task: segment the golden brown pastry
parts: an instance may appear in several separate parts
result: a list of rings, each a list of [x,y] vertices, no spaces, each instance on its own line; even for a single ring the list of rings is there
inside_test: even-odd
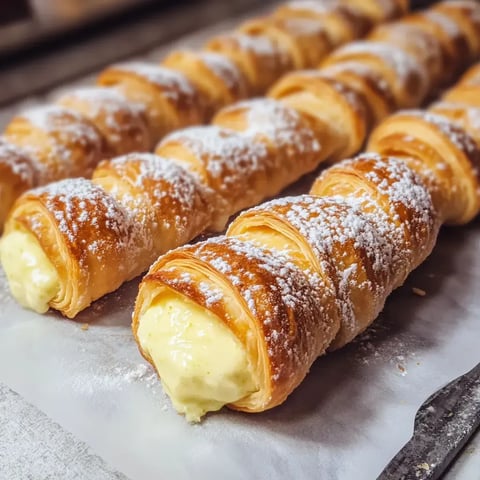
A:
[[[101,160],[110,156],[105,140],[95,125],[75,111],[58,106],[43,106],[32,108],[15,117],[6,127],[5,136],[8,142],[25,149],[35,162],[36,180],[39,185],[67,177],[90,176],[94,168]]]
[[[404,158],[411,168],[417,171],[424,180],[428,184],[442,223],[463,224],[472,220],[478,213],[480,205],[480,191],[478,185],[480,174],[480,152],[474,140],[461,127],[442,116],[430,112],[416,111],[406,111],[391,116],[375,129],[369,140],[368,150],[386,155],[393,155]]]
[[[334,1],[320,2],[312,0],[301,0],[288,2],[280,7],[274,12],[273,17],[280,19],[314,19],[319,21],[323,24],[332,46],[336,47],[343,44],[365,35],[372,25],[372,24],[382,20],[370,19],[361,9],[350,6],[347,2]]]
[[[471,59],[477,59],[480,54],[480,4],[474,0],[446,0],[434,5],[433,10],[437,11],[454,20],[454,21],[462,32],[467,40]]]
[[[365,41],[357,41],[338,49],[324,61],[323,66],[331,65],[343,62],[358,61],[370,66],[387,82],[396,100],[397,108],[404,108],[418,105],[424,100],[430,86],[430,75],[416,57],[396,46],[381,42]]]
[[[351,7],[354,7],[365,13],[373,22],[378,23],[394,19],[407,13],[410,6],[409,0],[342,0],[342,2]]]
[[[289,393],[301,382],[315,358],[324,352],[331,338],[338,329],[338,317],[332,308],[333,292],[321,287],[321,280],[316,278],[314,289],[309,277],[284,255],[258,247],[250,242],[234,238],[219,237],[209,241],[172,251],[153,265],[141,285],[133,320],[133,330],[145,358],[155,365],[178,410],[186,415],[190,421],[197,421],[208,411],[217,410],[227,403],[235,409],[252,412],[261,411],[282,403]],[[168,332],[169,346],[161,342],[161,333]]]
[[[469,68],[464,74],[456,85],[457,87],[459,86],[468,85],[472,85],[472,86],[480,84],[480,64],[475,64],[475,65]]]
[[[154,264],[141,284],[133,318],[133,331],[141,352],[156,369],[176,409],[191,421],[198,421],[206,412],[218,410],[224,405],[247,412],[263,411],[282,403],[304,377],[313,362],[327,347],[338,348],[353,338],[370,324],[382,308],[388,294],[403,282],[406,275],[430,254],[438,232],[439,224],[428,190],[421,180],[402,160],[374,155],[363,155],[332,168],[331,178],[327,172],[317,184],[318,190],[331,190],[336,179],[343,187],[345,196],[324,197],[309,195],[279,199],[248,211],[236,219],[224,237],[177,249],[163,256]]]
[[[443,95],[442,99],[447,102],[454,103],[464,104],[472,106],[480,106],[480,84],[466,83],[457,85],[453,88],[449,90]]]
[[[396,102],[392,91],[388,84],[378,72],[371,66],[358,61],[336,63],[321,69],[321,76],[334,80],[339,81],[350,88],[356,91],[365,101],[368,111],[368,115],[371,120],[371,124],[375,125],[384,118],[396,109]]]
[[[433,113],[441,115],[447,118],[457,124],[467,132],[475,141],[480,148],[480,106],[470,106],[464,103],[452,103],[445,101],[441,101],[430,106],[429,110]]]
[[[254,35],[238,32],[221,35],[212,39],[205,45],[205,49],[226,56],[237,65],[248,79],[249,85],[249,90],[253,96],[262,94],[282,75],[293,68],[293,61],[288,52],[278,41],[264,35]]]
[[[120,155],[136,151],[148,151],[152,142],[149,135],[145,110],[141,104],[135,104],[127,101],[125,97],[117,90],[109,88],[95,87],[86,87],[73,90],[63,95],[57,100],[58,104],[69,109],[74,110],[90,120],[102,134],[106,141],[111,152],[115,155]]]
[[[24,149],[10,143],[5,139],[0,137],[0,233],[1,235],[6,217],[11,207],[18,196],[35,184],[35,174],[34,161]]]
[[[434,36],[440,43],[444,59],[443,80],[442,84],[448,84],[472,59],[470,56],[468,40],[466,36],[454,18],[443,12],[429,9],[428,10],[409,15],[402,19],[402,22],[412,25]]]
[[[143,104],[146,113],[151,137],[154,144],[167,133],[175,129],[194,124],[204,123],[207,119],[208,111],[206,102],[198,89],[183,73],[164,67],[141,62],[129,62],[110,66],[99,75],[97,83],[102,86],[116,87],[126,98],[133,102]]]
[[[169,55],[163,60],[162,65],[166,67],[183,73],[202,93],[206,100],[208,107],[208,120],[216,112],[225,106],[250,96],[249,85],[246,77],[237,65],[226,56],[211,52],[183,50],[176,51]]]
[[[263,35],[283,46],[284,50],[289,52],[289,55],[292,60],[294,69],[313,68],[332,50],[332,44],[326,31],[325,26],[325,22],[315,18],[264,17],[248,21],[239,27],[239,31],[251,35]]]
[[[416,58],[419,63],[423,66],[432,80],[432,86],[437,86],[444,74],[444,70],[447,66],[440,42],[431,32],[419,28],[414,24],[409,23],[399,20],[399,21],[376,27],[369,35],[368,39],[372,41],[386,43],[400,48]]]
[[[326,147],[328,157],[332,160],[344,158],[358,151],[363,144],[368,130],[373,123],[373,118],[369,117],[370,111],[366,98],[341,80],[327,77],[320,71],[302,71],[289,74],[283,77],[272,89],[268,95],[277,99],[301,112],[308,114],[317,119],[330,129],[329,135],[324,135],[325,140],[330,140]]]
[[[26,193],[18,199],[5,225],[5,232],[1,246],[1,259],[13,294],[22,305],[40,312],[53,308],[72,318],[96,299],[117,288],[123,283],[141,273],[158,254],[190,239],[205,229],[211,215],[205,190],[197,180],[185,170],[163,158],[150,154],[131,154],[102,164],[96,172],[94,180],[80,179],[64,180]]]
[[[321,141],[321,131],[316,130],[316,124],[279,102],[269,99],[257,99],[238,103],[221,111],[211,126],[192,128],[173,133],[165,138],[156,149],[156,153],[179,163],[199,176],[203,182],[220,196],[221,202],[217,203],[214,229],[223,230],[230,216],[244,208],[249,207],[268,197],[275,195],[293,181],[314,169],[325,155]]]

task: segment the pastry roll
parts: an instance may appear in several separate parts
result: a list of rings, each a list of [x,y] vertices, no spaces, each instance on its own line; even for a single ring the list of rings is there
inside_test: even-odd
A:
[[[240,102],[224,109],[217,114],[213,121],[214,125],[237,131],[252,138],[256,142],[261,142],[267,147],[271,156],[276,158],[279,166],[284,171],[280,174],[285,180],[288,176],[291,182],[296,180],[302,175],[314,169],[319,162],[321,158],[325,158],[326,153],[324,141],[328,142],[328,138],[323,137],[325,131],[324,124],[317,122],[314,117],[301,114],[295,110],[274,99],[265,98]],[[272,189],[277,190],[277,186],[272,186]],[[269,179],[275,184],[274,178]],[[287,186],[283,184],[281,188]]]
[[[456,85],[457,87],[463,85],[476,85],[476,86],[480,85],[480,63],[478,63],[468,69],[461,78],[460,80]]]
[[[402,158],[388,157],[373,152],[361,154],[352,160],[342,162],[323,172],[314,183],[310,191],[312,195],[327,196],[337,196],[357,199],[361,201],[366,197],[375,203],[362,203],[362,209],[367,212],[374,211],[377,205],[381,208],[396,227],[403,230],[403,234],[396,239],[394,247],[399,249],[399,253],[395,254],[392,266],[396,278],[392,288],[396,288],[402,284],[411,270],[417,266],[431,251],[435,237],[427,242],[425,236],[426,232],[430,232],[435,226],[439,226],[439,217],[432,200],[428,187],[420,175],[416,174]],[[419,261],[406,262],[401,253],[408,255],[410,250],[416,251]]]
[[[433,113],[446,117],[450,120],[457,124],[473,138],[480,148],[480,106],[474,106],[472,107],[466,104],[458,103],[450,103],[445,101],[441,101],[430,106],[429,110]]]
[[[445,60],[446,67],[443,72],[443,76],[444,84],[448,84],[464,67],[471,60],[468,42],[464,34],[455,20],[446,14],[439,11],[429,10],[409,15],[402,19],[403,23],[410,24],[434,36],[440,43]],[[465,51],[469,53],[465,56]]]
[[[155,258],[162,253],[187,242],[203,232],[212,222],[214,194],[185,169],[168,159],[154,154],[144,153],[133,153],[100,164],[93,176],[93,182],[100,186],[128,211],[146,245],[146,250],[137,264],[135,276],[145,271]]]
[[[452,224],[464,224],[471,220],[478,214],[480,206],[480,196],[479,182],[480,152],[474,140],[460,127],[443,116],[428,112],[416,111],[406,111],[391,116],[375,129],[369,140],[368,150],[385,155],[401,156],[424,180],[431,190],[433,199],[442,221]]]
[[[252,35],[238,32],[218,36],[212,39],[206,44],[205,49],[225,56],[231,59],[241,70],[248,79],[249,85],[249,90],[252,95],[261,95],[282,75],[293,68],[293,61],[288,51],[277,41],[265,35]]]
[[[13,294],[20,304],[39,312],[45,312],[50,306],[71,319],[95,300],[116,289],[123,283],[145,271],[154,258],[181,242],[185,242],[204,230],[211,220],[211,212],[204,187],[183,168],[152,154],[131,154],[102,164],[95,173],[93,182],[85,179],[64,180],[26,193],[18,199],[7,220],[0,250],[1,260]]]
[[[342,0],[342,3],[346,3],[350,6],[358,9],[368,16],[375,23],[384,22],[402,16],[408,12],[410,5],[410,0]]]
[[[314,19],[322,22],[328,35],[331,46],[336,47],[365,35],[373,23],[362,11],[347,4],[338,1],[320,2],[312,0],[301,0],[288,2],[277,9],[273,14],[274,18],[285,19],[296,19],[301,18],[310,19]]]
[[[476,85],[472,83],[466,83],[457,85],[453,88],[449,90],[442,96],[442,100],[451,103],[455,103],[468,105],[478,107],[480,107],[480,84]]]
[[[405,279],[397,267],[412,269],[411,253],[405,247],[412,233],[418,233],[418,244],[429,242],[425,252],[419,250],[418,255],[423,258],[432,246],[436,231],[435,214],[428,192],[411,171],[397,159],[377,159],[375,172],[382,174],[382,181],[389,186],[382,191],[382,206],[387,206],[386,211],[371,198],[367,190],[352,191],[344,198],[338,197],[304,195],[297,197],[289,197],[272,201],[250,210],[239,216],[230,226],[227,235],[250,241],[271,250],[285,251],[295,264],[305,271],[313,271],[322,278],[331,278],[341,318],[340,329],[329,347],[330,351],[343,346],[364,330],[381,311],[387,295]],[[345,182],[352,188],[351,175],[353,171],[356,186],[360,186],[365,174],[359,173],[355,179],[358,165],[365,161],[371,163],[372,159],[363,157],[347,162],[342,162],[332,169],[332,176],[325,180],[332,185],[334,181]],[[400,182],[412,182],[412,189],[399,200]],[[408,223],[408,230],[391,213],[392,202],[402,214],[402,220]],[[416,203],[405,207],[408,194]],[[323,195],[322,189],[317,181],[318,194]],[[403,209],[397,207],[401,200]],[[409,222],[412,217],[416,223]]]
[[[40,185],[66,177],[90,176],[95,166],[104,158],[109,156],[105,140],[99,130],[86,118],[75,111],[58,106],[44,106],[32,108],[13,118],[6,128],[5,135],[7,141],[26,150],[31,158],[35,161],[36,181]]]
[[[60,97],[57,102],[61,106],[77,111],[93,123],[103,135],[111,152],[115,155],[120,155],[135,151],[148,151],[152,143],[149,134],[145,111],[143,105],[130,102],[117,90],[109,88],[95,87],[87,87],[73,90]]]
[[[290,73],[277,82],[270,92],[270,96],[277,99],[303,113],[304,112],[316,118],[330,128],[331,132],[329,136],[332,140],[325,154],[335,159],[341,159],[358,151],[364,142],[368,129],[373,122],[373,118],[369,118],[369,110],[366,98],[340,80],[334,79],[324,76],[321,71],[303,71]]]
[[[199,175],[203,182],[219,194],[222,200],[215,222],[219,230],[223,230],[229,217],[233,214],[279,192],[293,181],[316,167],[324,154],[319,133],[315,128],[315,124],[305,119],[294,110],[284,106],[280,103],[269,99],[258,99],[237,104],[222,111],[216,119],[216,125],[204,127],[195,127],[171,134],[160,143],[156,153],[182,163]]]
[[[199,177],[202,182],[218,194],[220,200],[215,203],[215,217],[212,225],[214,230],[223,231],[230,216],[244,208],[254,205],[263,199],[276,193],[289,182],[284,176],[290,172],[282,166],[279,158],[261,142],[255,141],[251,136],[243,135],[231,130],[212,125],[203,127],[192,127],[168,135],[159,145],[156,150],[157,154],[183,166]]]
[[[405,23],[402,20],[384,25],[380,25],[373,30],[368,37],[369,41],[381,42],[396,46],[414,56],[421,65],[425,68],[432,80],[432,85],[437,85],[444,74],[444,69],[448,67],[445,56],[442,50],[439,40],[430,32],[420,29],[414,24]]]
[[[294,69],[313,68],[332,50],[332,44],[326,31],[325,22],[315,18],[305,18],[299,17],[295,18],[285,18],[265,17],[249,21],[242,25],[239,30],[250,35],[264,35],[281,45],[289,54],[292,59]]]
[[[348,61],[334,64],[321,69],[321,77],[324,77],[339,81],[357,92],[365,101],[369,111],[369,116],[373,125],[375,125],[391,113],[396,109],[396,102],[392,91],[388,84],[378,72],[370,66],[358,61]]]
[[[368,155],[337,165],[335,175],[342,184],[345,180],[351,187],[347,198],[304,196],[276,200],[242,214],[231,226],[226,236],[171,251],[158,260],[141,283],[133,317],[133,331],[141,352],[155,367],[176,409],[191,421],[196,421],[207,412],[217,410],[224,405],[248,412],[264,411],[283,402],[306,374],[314,360],[328,348],[337,348],[360,332],[373,321],[391,290],[403,282],[407,271],[413,269],[429,254],[437,235],[439,223],[428,190],[419,177],[399,159]],[[349,172],[360,170],[352,184],[349,174],[341,175],[343,164]],[[370,178],[365,163],[372,167],[379,178]],[[366,186],[360,192],[353,183]]]
[[[6,223],[0,251],[2,263],[13,295],[20,304],[41,313],[46,312],[50,306],[71,318],[98,297],[120,286],[130,275],[137,245],[134,226],[127,211],[100,187],[85,179],[70,179],[51,184],[28,192],[19,198]]]
[[[161,63],[166,67],[183,73],[202,93],[208,104],[208,120],[216,112],[225,106],[250,96],[248,81],[246,77],[237,65],[226,56],[210,52],[198,52],[186,50],[173,52]]]
[[[250,412],[263,411],[281,403],[304,378],[314,360],[323,353],[338,329],[339,324],[333,292],[320,286],[321,280],[317,277],[311,278],[285,256],[256,246],[252,243],[235,238],[218,237],[209,241],[175,250],[162,257],[154,264],[141,284],[133,317],[133,331],[142,353],[155,367],[178,412],[184,413],[189,421],[197,421],[208,411],[216,411],[226,404],[235,409]]]
[[[165,67],[139,62],[128,62],[110,66],[99,75],[97,83],[102,86],[116,87],[122,94],[132,102],[144,105],[153,146],[167,133],[175,129],[194,124],[203,123],[207,120],[207,104],[197,87],[193,85],[183,73]]]
[[[25,191],[33,187],[35,183],[35,174],[34,161],[27,152],[23,149],[10,143],[5,139],[0,137],[0,235],[2,232],[4,223],[8,213],[15,200]]]
[[[388,84],[395,96],[397,108],[402,108],[416,106],[422,102],[426,95],[430,86],[430,77],[422,64],[412,55],[393,45],[381,42],[363,41],[358,41],[340,48],[328,57],[322,65],[326,66],[347,61],[357,61],[374,68],[384,79]]]
[[[439,12],[452,19],[453,19],[463,33],[467,41],[472,60],[479,57],[480,53],[480,4],[474,0],[448,0],[437,3],[432,9]]]

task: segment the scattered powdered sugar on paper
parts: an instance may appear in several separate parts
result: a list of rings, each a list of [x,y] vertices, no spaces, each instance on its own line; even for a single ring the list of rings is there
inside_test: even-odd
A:
[[[145,363],[141,363],[134,365],[126,366],[120,365],[108,367],[101,367],[94,371],[89,371],[84,374],[77,373],[73,380],[73,388],[85,395],[98,395],[103,391],[115,391],[120,389],[124,389],[133,384],[141,384],[150,389],[160,388],[160,384],[158,376],[152,367]]]

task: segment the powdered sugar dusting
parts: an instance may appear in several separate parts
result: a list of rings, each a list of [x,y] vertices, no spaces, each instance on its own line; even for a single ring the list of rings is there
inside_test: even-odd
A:
[[[115,65],[112,67],[117,70],[130,72],[145,78],[156,86],[160,87],[164,96],[176,102],[181,98],[190,98],[196,96],[196,92],[194,88],[187,78],[181,73],[168,68],[151,64],[139,62],[129,62]]]
[[[474,140],[461,129],[456,127],[455,123],[441,115],[435,113],[419,110],[412,110],[404,112],[404,113],[417,116],[434,125],[459,149],[463,151],[468,155],[473,157],[477,156],[477,147]]]
[[[416,58],[399,48],[387,43],[372,41],[357,41],[340,48],[335,55],[370,54],[381,58],[386,63],[392,67],[401,83],[407,83],[412,75],[416,75],[422,83],[421,89],[424,89],[428,82],[428,74],[421,64],[417,62]]]
[[[319,152],[321,149],[321,145],[315,137],[314,132],[302,122],[300,115],[295,110],[284,105],[279,101],[267,98],[260,98],[242,102],[239,102],[234,105],[223,110],[222,113],[228,114],[234,111],[239,111],[244,110],[246,113],[246,122],[247,126],[244,133],[253,137],[266,137],[276,148],[284,148],[288,147],[296,149],[297,152]]]
[[[259,142],[255,142],[247,135],[242,135],[230,130],[213,125],[201,127],[192,127],[170,134],[160,143],[160,148],[172,142],[177,142],[189,148],[195,156],[201,160],[210,177],[217,181],[210,183],[210,187],[218,189],[220,193],[227,193],[239,183],[243,184],[243,179],[259,171],[264,171],[268,152],[266,146]]]
[[[0,172],[2,168],[6,168],[14,175],[19,178],[21,182],[30,186],[33,186],[34,182],[34,170],[33,163],[30,159],[28,153],[21,148],[9,142],[5,139],[0,137]]]
[[[183,233],[194,229],[191,220],[190,212],[198,208],[197,202],[198,194],[203,192],[207,196],[208,192],[193,175],[172,160],[150,153],[135,153],[118,157],[111,161],[111,167],[121,179],[132,167],[136,169],[135,179],[133,185],[138,188],[136,194],[119,193],[114,188],[111,192],[137,222],[141,225],[153,214],[161,222],[165,229],[174,229],[180,238]],[[204,212],[198,216],[199,222],[209,215],[209,206],[203,205]],[[140,193],[145,191],[145,196]]]
[[[219,53],[205,51],[198,53],[199,56],[213,73],[224,82],[228,89],[238,89],[245,81],[239,68],[226,56]]]
[[[298,371],[305,371],[311,363],[326,345],[319,345],[311,330],[316,322],[317,332],[319,328],[317,320],[322,313],[322,301],[317,295],[318,290],[312,289],[308,278],[287,256],[271,252],[258,247],[253,243],[232,237],[216,237],[186,249],[194,249],[195,257],[211,266],[224,275],[241,296],[252,315],[258,319],[263,327],[268,356],[272,358],[270,375],[273,382],[286,381],[293,381]],[[296,334],[291,334],[290,316],[302,316],[304,321],[296,323]],[[323,330],[328,331],[331,326],[328,318],[320,325]],[[311,348],[302,348],[309,343]]]
[[[130,251],[135,257],[135,245],[130,233],[130,219],[127,211],[100,187],[85,178],[63,180],[34,190],[28,194],[30,198],[40,198],[44,203],[47,210],[55,219],[57,227],[72,248],[78,250],[80,263],[84,268],[87,255],[93,255],[100,260],[112,247],[106,232],[112,233],[116,243],[115,248],[121,251]],[[85,245],[86,238],[95,238]],[[124,269],[125,265],[118,265],[119,269]],[[31,228],[35,229],[38,226],[34,223]],[[86,231],[90,233],[86,237]]]

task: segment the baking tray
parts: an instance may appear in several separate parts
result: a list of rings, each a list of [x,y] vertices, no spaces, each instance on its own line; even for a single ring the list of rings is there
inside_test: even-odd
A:
[[[265,413],[249,415],[226,410],[210,415],[200,425],[190,425],[173,410],[152,369],[140,356],[130,331],[132,307],[139,280],[126,284],[116,292],[98,301],[73,322],[53,313],[42,316],[22,309],[10,298],[3,273],[0,269],[0,380],[103,458],[111,468],[133,479],[145,480],[162,478],[189,479],[305,479],[309,478],[370,480],[375,478],[412,434],[415,411],[432,392],[479,363],[480,314],[480,221],[463,228],[443,229],[434,251],[427,261],[411,275],[404,286],[391,295],[381,316],[365,334],[345,348],[318,360],[303,383],[282,406]],[[476,434],[446,478],[465,480],[480,480],[480,434]],[[181,39],[177,44],[196,46],[227,24]],[[307,191],[311,176],[296,185],[287,193]],[[156,59],[174,46],[165,46],[149,53],[148,59]],[[426,291],[423,298],[412,292],[413,286]],[[38,460],[32,452],[31,462]]]

